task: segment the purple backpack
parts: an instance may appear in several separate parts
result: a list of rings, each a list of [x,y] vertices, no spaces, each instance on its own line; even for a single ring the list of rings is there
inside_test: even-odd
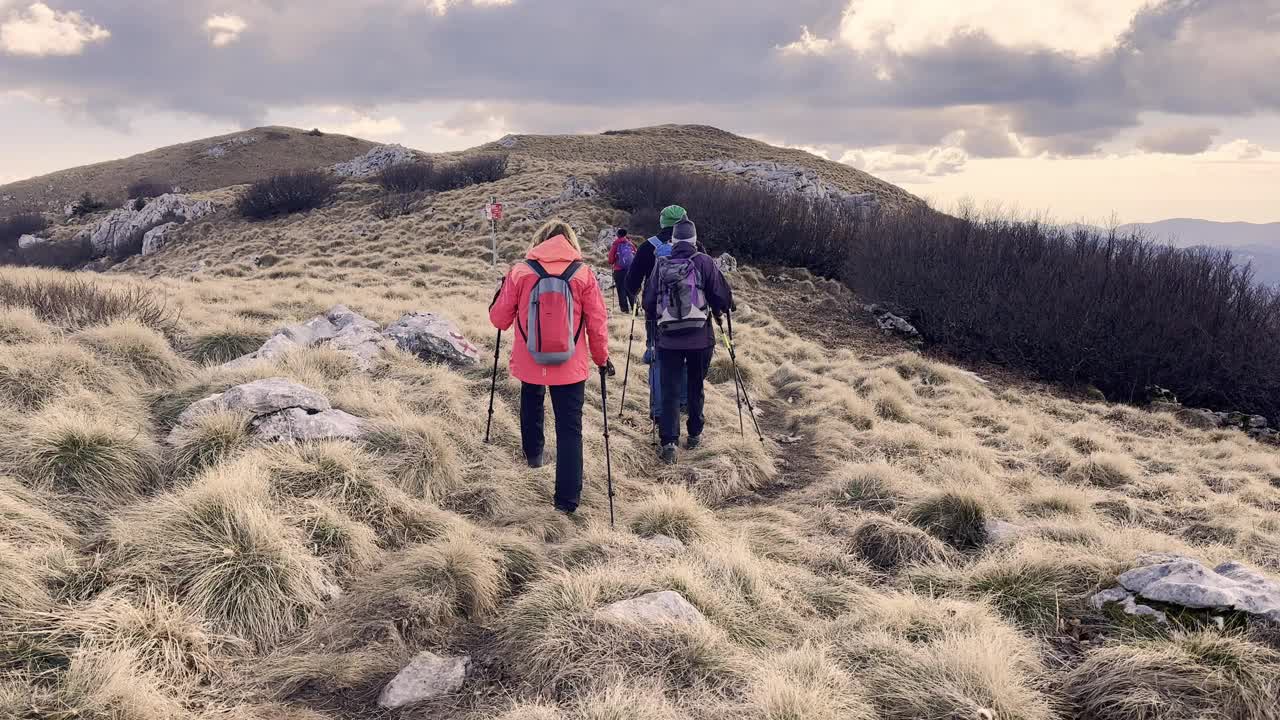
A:
[[[622,270],[629,270],[635,258],[635,249],[631,242],[627,241],[618,246],[615,256],[615,264]]]
[[[668,256],[658,258],[655,270],[657,307],[657,324],[661,332],[686,330],[703,327],[710,319],[710,310],[701,275],[694,261],[698,253],[688,258],[676,258]]]

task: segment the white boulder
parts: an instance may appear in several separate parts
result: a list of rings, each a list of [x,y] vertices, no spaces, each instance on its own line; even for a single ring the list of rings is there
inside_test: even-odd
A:
[[[361,179],[371,177],[396,164],[414,161],[416,157],[412,150],[398,144],[376,146],[363,155],[346,162],[333,166],[334,173],[342,177]]]
[[[737,258],[726,252],[715,258],[716,265],[720,269],[722,273],[729,273],[736,272],[738,268],[738,263]]]
[[[231,369],[239,368],[261,360],[273,360],[291,351],[309,347],[329,347],[342,352],[352,358],[356,365],[363,370],[370,369],[374,361],[383,351],[392,349],[395,345],[380,334],[376,323],[352,311],[344,305],[337,305],[320,315],[316,316],[305,322],[282,328],[272,335],[258,350],[226,363],[224,367]]]
[[[381,335],[392,341],[401,349],[414,354],[425,360],[445,362],[457,366],[473,365],[479,362],[479,351],[461,332],[451,320],[435,313],[409,313],[387,327]]]
[[[46,244],[50,240],[29,234],[24,234],[18,238],[18,247],[21,251],[31,247]]]
[[[328,440],[357,440],[363,435],[364,423],[362,419],[340,410],[333,409],[316,412],[309,412],[301,408],[289,408],[284,410],[255,419],[251,424],[255,435],[264,441],[281,442],[306,442]]]
[[[609,272],[602,270],[595,270],[594,272],[600,289],[604,292],[614,289],[615,283],[611,272]]]
[[[443,657],[430,652],[421,652],[384,687],[378,701],[380,706],[387,709],[395,709],[458,692],[462,688],[470,669],[470,656]]]
[[[693,624],[705,621],[705,616],[682,596],[674,591],[660,591],[613,603],[596,610],[597,617],[626,622],[637,622],[650,625],[661,623]]]
[[[1143,558],[1143,564],[1120,575],[1118,579],[1119,587],[1095,596],[1095,602],[1119,601],[1117,590],[1123,590],[1131,597],[1194,609],[1234,610],[1262,617],[1280,624],[1280,583],[1239,563],[1228,562],[1211,569],[1190,558],[1173,555],[1159,555]]]
[[[142,256],[148,256],[158,251],[164,247],[167,241],[167,235],[181,224],[174,222],[170,222],[158,226],[148,231],[143,235],[142,250]]]

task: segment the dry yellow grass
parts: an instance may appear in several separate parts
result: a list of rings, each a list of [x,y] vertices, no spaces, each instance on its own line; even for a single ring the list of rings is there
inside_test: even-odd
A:
[[[1280,572],[1280,455],[1237,432],[1196,430],[1136,409],[1080,402],[999,384],[914,354],[821,346],[772,314],[776,289],[749,267],[731,278],[741,291],[736,344],[768,441],[739,437],[733,387],[722,370],[708,387],[708,443],[673,469],[657,464],[645,412],[643,366],[634,362],[625,420],[612,387],[610,429],[619,523],[609,529],[598,382],[586,386],[584,503],[573,519],[551,509],[552,468],[525,468],[519,449],[518,382],[499,376],[492,445],[481,443],[488,406],[488,365],[456,370],[393,352],[365,373],[331,350],[307,350],[232,371],[219,365],[254,348],[277,327],[306,319],[340,302],[382,324],[413,310],[444,312],[491,359],[489,236],[479,210],[492,192],[508,203],[498,242],[504,264],[517,258],[543,217],[532,201],[556,196],[567,172],[587,174],[677,129],[610,139],[519,139],[512,173],[496,184],[439,194],[415,214],[381,221],[370,214],[382,192],[369,184],[346,183],[333,206],[260,224],[213,215],[174,246],[91,280],[105,288],[141,287],[176,311],[173,328],[143,327],[127,316],[58,328],[22,305],[0,310],[0,716],[39,717],[32,708],[96,718],[263,717],[346,720],[373,716],[380,686],[416,651],[471,652],[481,667],[461,696],[437,700],[416,713],[453,720],[964,718],[1270,718],[1280,664],[1274,631],[1206,627],[1182,634],[1091,610],[1084,600],[1145,552],[1176,552],[1214,562],[1235,557]],[[212,415],[164,440],[188,404],[241,383],[278,375],[310,386],[375,428],[367,442],[264,447],[251,440],[241,416]],[[635,626],[602,620],[597,608],[655,590],[680,591],[708,620],[699,626]],[[587,240],[624,217],[587,199],[555,207]],[[693,132],[665,151],[714,158],[749,146]],[[615,314],[609,326],[619,371],[629,322]],[[0,268],[0,278],[51,282],[61,274]],[[987,521],[999,519],[1020,529],[999,543],[987,536]],[[659,533],[682,540],[682,550],[652,542]],[[1078,644],[1085,629],[1104,641]],[[812,282],[814,301],[831,288]]]

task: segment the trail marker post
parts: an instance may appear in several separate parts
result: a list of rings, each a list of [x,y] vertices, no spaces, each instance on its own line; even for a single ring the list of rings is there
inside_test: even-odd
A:
[[[485,209],[486,217],[491,221],[491,242],[492,246],[491,263],[491,267],[496,270],[498,254],[496,232],[496,222],[502,218],[503,210],[503,205],[497,202],[496,196],[492,196],[490,204]]]

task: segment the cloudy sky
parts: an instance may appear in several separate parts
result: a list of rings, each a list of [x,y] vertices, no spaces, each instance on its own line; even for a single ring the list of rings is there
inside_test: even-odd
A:
[[[0,183],[264,123],[314,127],[432,150],[460,149],[513,132],[581,132],[673,122],[710,124],[779,144],[801,147],[872,172],[947,207],[961,200],[1067,219],[1141,221],[1184,216],[1257,222],[1280,221],[1280,0],[486,0],[0,0]]]

